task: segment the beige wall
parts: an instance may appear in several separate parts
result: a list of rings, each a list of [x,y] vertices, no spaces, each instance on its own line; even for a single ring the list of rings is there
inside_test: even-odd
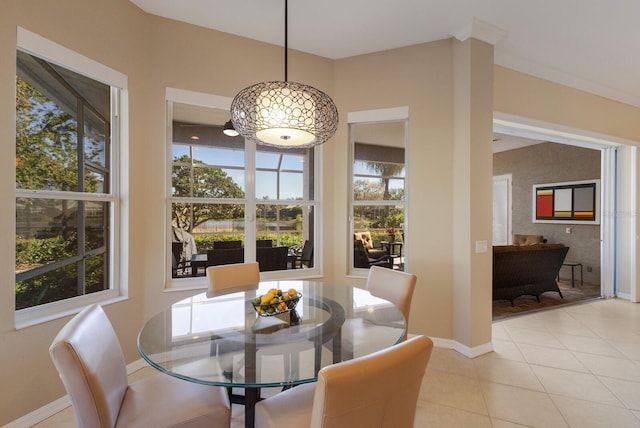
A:
[[[1,211],[0,237],[8,244],[2,246],[2,287],[0,293],[0,397],[0,426],[64,395],[64,390],[48,355],[48,346],[69,317],[15,331],[14,325],[14,250],[12,245],[15,233],[14,176],[15,68],[16,28],[20,26],[110,67],[128,76],[130,109],[129,162],[130,185],[128,195],[130,243],[123,249],[129,265],[128,283],[129,299],[105,308],[116,329],[128,362],[139,359],[136,344],[137,333],[143,322],[162,307],[194,292],[164,293],[165,237],[165,134],[165,87],[171,87],[231,97],[240,89],[258,81],[283,78],[282,48],[232,36],[147,15],[127,0],[67,0],[56,2],[3,0],[0,16],[0,55],[7,60],[0,62],[0,86],[3,96],[0,101],[0,137],[5,155],[0,161],[0,196],[6,203]],[[330,93],[333,85],[332,61],[292,51],[289,63],[291,80],[300,79]]]
[[[131,116],[134,121],[142,115],[144,107],[140,102],[140,93],[147,93],[143,78],[146,74],[145,61],[139,60],[147,51],[149,26],[145,16],[126,1],[97,2],[73,1],[56,2],[3,0],[0,16],[0,58],[0,126],[0,139],[4,156],[0,157],[0,199],[4,202],[0,213],[0,236],[2,243],[0,262],[1,282],[0,293],[0,393],[0,424],[6,423],[64,395],[64,390],[48,356],[48,345],[67,319],[61,319],[16,331],[14,327],[14,261],[15,209],[14,161],[15,99],[15,65],[16,25],[21,26],[130,76],[130,87],[132,94]],[[143,313],[140,309],[144,287],[144,270],[132,270],[131,277],[131,296],[131,300],[105,308],[125,346],[129,361],[134,357],[137,328],[142,321]],[[145,126],[131,126],[131,141],[145,140]],[[140,188],[139,179],[133,179],[133,189]],[[139,211],[139,205],[134,201],[131,208]],[[131,257],[132,264],[138,261]],[[131,237],[140,240],[141,236]]]
[[[322,193],[325,275],[328,280],[363,285],[363,279],[347,278],[347,195],[348,147],[347,112],[402,106],[409,106],[409,160],[407,232],[410,257],[405,266],[419,277],[411,317],[411,332],[447,339],[467,350],[489,341],[490,324],[487,294],[490,264],[486,256],[472,253],[472,241],[491,238],[487,220],[490,204],[491,155],[488,142],[483,137],[490,128],[492,94],[496,110],[640,140],[638,124],[639,110],[501,68],[494,67],[495,81],[491,83],[490,47],[470,45],[463,69],[454,70],[454,41],[447,40],[335,61],[293,52],[290,56],[290,78],[311,84],[333,95],[340,112],[341,125],[335,137],[324,146],[324,178]],[[164,95],[166,86],[230,97],[240,89],[258,81],[282,78],[282,48],[145,15],[127,0],[3,0],[0,21],[0,109],[0,139],[5,155],[0,158],[0,238],[2,243],[0,262],[0,368],[0,424],[7,423],[65,394],[47,354],[50,342],[67,319],[61,319],[16,331],[14,327],[14,159],[14,60],[17,24],[129,76],[130,122],[129,246],[123,249],[129,261],[129,300],[105,308],[115,326],[129,362],[139,359],[134,342],[143,320],[186,293],[164,293],[164,158]],[[454,106],[453,95],[461,73],[466,74],[470,87],[467,109]],[[462,110],[469,111],[467,136],[454,148],[454,139]],[[468,267],[464,278],[454,280],[453,272],[461,262]],[[458,227],[467,231],[467,236],[453,238]],[[455,184],[461,173],[467,184]],[[454,302],[454,292],[465,301]],[[536,103],[521,102],[524,96]],[[467,211],[454,216],[454,209]]]
[[[640,128],[638,124],[640,109],[635,107],[554,83],[499,66],[494,66],[494,111],[523,117],[629,140],[640,142]]]
[[[347,113],[351,112],[409,106],[408,182],[407,189],[410,202],[406,220],[406,236],[407,253],[412,255],[406,262],[406,269],[419,276],[411,316],[411,330],[449,339],[452,334],[452,296],[451,292],[452,272],[451,212],[452,190],[450,167],[453,153],[451,145],[442,142],[452,140],[452,120],[453,116],[451,63],[452,59],[452,42],[448,40],[340,60],[336,62],[334,99],[339,107],[341,124],[346,125]],[[348,169],[349,147],[339,142],[348,141],[347,126],[341,126],[333,144],[328,145],[326,162],[332,164],[333,172],[325,177],[324,184],[333,188],[333,196],[325,200],[325,207],[330,215],[325,218],[325,227],[335,231],[335,237],[342,245],[335,245],[333,258],[328,260],[325,267],[332,270],[331,275],[338,281],[358,284],[362,282],[348,277],[348,225],[344,219],[348,218],[346,185]],[[432,202],[437,202],[439,209],[434,209]]]

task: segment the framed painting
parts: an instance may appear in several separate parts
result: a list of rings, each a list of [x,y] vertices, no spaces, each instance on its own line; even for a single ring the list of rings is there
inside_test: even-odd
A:
[[[599,188],[600,180],[586,180],[570,182],[539,184],[533,185],[533,223],[561,223],[584,224],[599,224],[600,192]]]

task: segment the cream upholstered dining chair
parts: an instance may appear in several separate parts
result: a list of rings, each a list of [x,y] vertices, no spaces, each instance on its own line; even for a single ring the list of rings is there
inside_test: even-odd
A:
[[[365,356],[324,367],[318,374],[318,382],[296,386],[257,403],[255,417],[255,428],[288,427],[292,428],[303,427],[348,428],[391,427],[408,428],[413,427],[418,396],[425,370],[433,348],[433,342],[425,336],[417,336],[391,347]]]
[[[412,298],[417,279],[416,275],[400,271],[375,266],[371,266],[366,285],[367,290],[373,295],[390,301],[396,305],[401,311],[405,317],[406,327],[405,334],[403,340],[406,340],[409,324],[409,317]]]
[[[197,384],[159,373],[132,383],[128,384],[125,361],[118,339],[108,318],[100,306],[94,304],[87,307],[68,322],[58,334],[48,350],[71,400],[79,427],[95,428],[134,427],[229,427],[231,414],[229,401],[224,388]]]
[[[207,297],[213,297],[248,290],[257,290],[260,279],[259,262],[247,262],[241,263],[212,266],[207,267],[206,271],[206,275],[208,279],[208,286]],[[228,341],[217,338],[217,340],[212,340],[211,347],[211,354],[218,356],[220,366],[225,373],[233,377],[234,367],[233,353],[240,347],[244,346],[238,342]],[[233,396],[232,388],[227,386],[228,397],[232,400]]]
[[[246,262],[246,263],[212,266],[207,268],[206,273],[209,281],[207,295],[213,297],[240,291],[257,289],[260,279],[259,262]],[[229,353],[237,349],[238,346],[243,347],[239,342],[227,342],[219,340],[212,343],[212,354],[217,354],[221,366],[223,370],[231,375],[234,368],[233,360]],[[291,363],[292,353],[283,354],[279,347],[262,346],[260,349],[260,356],[276,354],[274,355],[283,356],[285,373],[291,371]],[[230,387],[228,388],[230,397],[232,396]],[[256,370],[260,371],[262,367],[258,366]],[[309,345],[303,348],[303,351],[307,349]]]
[[[259,263],[255,262],[242,263],[212,266],[207,267],[206,274],[208,280],[208,295],[215,296],[246,290],[257,289],[260,279]]]

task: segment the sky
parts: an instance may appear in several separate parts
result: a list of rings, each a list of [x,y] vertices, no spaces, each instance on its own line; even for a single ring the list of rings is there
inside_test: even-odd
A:
[[[303,168],[304,156],[297,154],[278,153],[256,151],[256,199],[275,199],[286,200],[303,198]],[[207,164],[221,167],[242,189],[246,191],[246,187],[244,171],[245,159],[245,151],[225,148],[193,145],[193,158]],[[354,175],[378,175],[367,167],[367,162],[357,161],[354,165]],[[173,144],[173,158],[175,159],[183,155],[189,155],[189,145]],[[403,180],[390,180],[390,190],[397,187],[401,189],[404,184]],[[281,178],[279,198],[277,192],[277,169],[280,162]],[[380,178],[374,177],[368,178],[379,183]],[[404,169],[400,175],[404,177]]]
[[[303,156],[296,154],[285,154],[257,151],[256,156],[256,195],[257,199],[267,198],[284,200],[291,199],[301,199],[303,195]],[[199,146],[193,145],[193,158],[209,165],[221,167],[242,189],[246,191],[244,168],[245,162],[245,150],[234,150],[223,148]],[[173,160],[183,155],[189,155],[189,145],[172,144]],[[277,195],[277,169],[280,162],[281,178],[280,196]]]

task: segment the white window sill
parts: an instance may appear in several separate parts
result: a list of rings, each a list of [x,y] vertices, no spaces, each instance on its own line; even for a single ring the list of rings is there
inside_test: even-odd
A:
[[[16,330],[44,323],[61,318],[74,315],[78,313],[87,306],[93,303],[97,303],[103,306],[123,301],[129,297],[120,295],[112,297],[104,297],[87,295],[80,298],[60,301],[45,305],[20,310],[15,312],[15,326]]]

